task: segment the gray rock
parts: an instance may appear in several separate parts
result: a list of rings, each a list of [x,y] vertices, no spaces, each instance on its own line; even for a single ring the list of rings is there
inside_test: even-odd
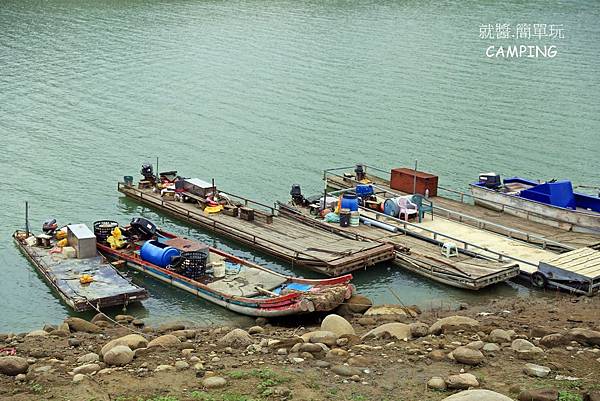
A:
[[[0,357],[0,374],[11,376],[15,376],[22,373],[26,373],[29,367],[28,361],[24,358],[13,356],[6,356],[4,357]]]
[[[478,340],[480,341],[474,341],[467,344],[466,347],[476,350],[481,350],[485,344],[483,343],[485,342]]]
[[[100,365],[93,363],[89,364],[87,364],[74,368],[73,371],[74,374],[90,374],[98,371],[101,369]]]
[[[557,401],[559,397],[559,393],[558,390],[549,388],[544,389],[538,389],[526,390],[520,393],[517,400],[524,401]]]
[[[221,388],[227,385],[227,382],[225,378],[217,376],[212,376],[203,379],[202,382],[203,387],[207,388],[208,389],[217,388]]]
[[[158,337],[152,340],[147,344],[147,348],[159,347],[168,348],[177,347],[181,342],[178,337],[171,334],[167,334]]]
[[[158,331],[161,333],[165,333],[167,332],[186,329],[186,325],[180,322],[168,322],[162,324],[158,327]]]
[[[103,359],[106,364],[110,366],[121,366],[125,365],[129,363],[133,360],[134,353],[128,346],[122,345],[118,345],[113,347],[108,351],[104,354]]]
[[[99,355],[95,353],[91,352],[81,356],[77,359],[77,362],[81,364],[85,364],[97,362],[100,360]]]
[[[461,374],[448,376],[446,380],[447,387],[451,389],[467,389],[471,387],[478,387],[479,383],[476,377],[469,373],[463,373]]]
[[[418,338],[427,336],[429,331],[429,327],[427,324],[420,322],[417,322],[409,324],[411,336],[414,338]]]
[[[479,326],[479,322],[471,318],[462,316],[451,316],[439,320],[434,323],[429,329],[429,333],[437,335],[443,333],[457,331],[463,329],[475,329]]]
[[[446,383],[443,378],[439,377],[433,377],[427,382],[427,386],[429,389],[438,390],[445,390],[446,388]]]
[[[335,333],[328,331],[313,331],[315,332],[304,333],[301,337],[305,342],[318,343],[322,343],[326,345],[331,347],[335,345],[338,337]]]
[[[86,378],[87,377],[83,374],[77,374],[73,376],[72,382],[76,384],[81,382],[85,380]]]
[[[111,323],[111,321],[109,317],[103,313],[97,313],[91,320],[91,322],[95,324],[99,322],[99,321],[103,321]]]
[[[455,349],[452,353],[454,358],[457,362],[469,365],[477,365],[484,361],[484,355],[478,350],[467,347],[462,346]]]
[[[534,377],[538,377],[542,378],[548,376],[551,370],[550,368],[543,366],[530,363],[526,363],[523,369],[523,371],[528,375]]]
[[[189,364],[187,362],[183,361],[179,360],[181,361],[176,361],[174,365],[176,369],[180,371],[185,370],[189,368]]]
[[[148,344],[147,339],[142,336],[138,334],[131,334],[112,340],[103,346],[99,355],[103,355],[107,352],[112,348],[118,345],[123,345],[127,346],[130,350],[135,350],[139,348],[146,348]]]
[[[71,331],[75,331],[93,333],[101,333],[101,328],[95,324],[87,321],[83,319],[74,317],[71,317],[65,320],[68,325]]]
[[[130,315],[116,315],[115,318],[115,320],[122,323],[123,322],[124,322],[128,323],[133,321],[134,319],[135,321],[135,317]]]
[[[497,343],[506,343],[511,341],[511,333],[505,330],[499,329],[495,329],[490,332],[488,339],[490,342]]]
[[[596,345],[600,345],[600,331],[594,331],[589,329],[581,328],[575,328],[570,330],[568,334],[571,339],[580,343],[580,344],[593,346]]]
[[[373,305],[371,300],[365,296],[359,295],[358,294],[353,296],[349,299],[346,302],[349,310],[354,313],[364,313]]]
[[[484,344],[483,348],[482,348],[484,352],[496,352],[500,351],[500,347],[497,344],[493,343],[488,343]]]
[[[162,364],[163,365],[158,365],[153,371],[157,373],[167,371],[171,371],[175,369],[174,367],[170,365]]]
[[[343,335],[349,334],[354,335],[356,334],[354,329],[350,323],[347,320],[340,316],[335,314],[330,314],[322,321],[321,326],[321,331],[329,331],[335,333],[339,337]]]
[[[234,329],[218,340],[218,343],[222,346],[229,346],[235,348],[245,348],[254,342],[251,336],[245,330],[239,329]]]
[[[312,343],[305,343],[303,344],[297,344],[298,347],[297,350],[292,351],[294,352],[301,352],[318,353],[324,351],[320,344]]]
[[[356,375],[361,376],[359,375],[363,374],[362,370],[356,367],[354,367],[343,365],[336,365],[331,368],[331,371],[338,375],[342,376],[349,377]]]
[[[362,339],[375,338],[392,338],[405,341],[411,338],[411,330],[409,325],[402,323],[393,322],[395,323],[387,323],[377,327],[377,328],[371,330],[361,337]]]
[[[445,398],[443,401],[512,401],[512,399],[499,393],[493,391],[487,390],[478,390],[469,390],[463,391]]]
[[[552,348],[561,346],[565,345],[569,343],[569,338],[559,333],[553,333],[555,334],[550,334],[543,337],[540,341],[540,345],[541,345],[548,348]]]
[[[68,341],[69,346],[75,347],[79,347],[81,345],[81,341],[79,339],[75,338],[70,338]]]
[[[264,333],[265,329],[263,327],[259,326],[253,326],[248,329],[248,333],[251,335]]]

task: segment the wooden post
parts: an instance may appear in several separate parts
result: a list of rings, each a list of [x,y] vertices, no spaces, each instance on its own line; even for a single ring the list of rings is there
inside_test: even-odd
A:
[[[26,200],[25,205],[25,226],[27,235],[29,234],[29,230],[28,213],[28,203]]]
[[[419,161],[415,160],[414,176],[413,187],[413,194],[416,194],[416,184],[417,178],[416,173],[417,175],[417,168],[418,162]]]

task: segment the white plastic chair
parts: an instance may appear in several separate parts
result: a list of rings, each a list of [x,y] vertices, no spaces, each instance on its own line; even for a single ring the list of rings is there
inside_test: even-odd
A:
[[[412,202],[409,198],[405,197],[398,197],[397,202],[399,209],[399,219],[403,213],[405,221],[408,221],[410,216],[418,214],[418,208],[416,204]]]

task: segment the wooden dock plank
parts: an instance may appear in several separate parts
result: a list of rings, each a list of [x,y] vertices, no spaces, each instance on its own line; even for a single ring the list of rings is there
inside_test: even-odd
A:
[[[600,246],[600,237],[594,234],[580,233],[568,231],[508,214],[500,211],[491,210],[480,206],[441,196],[431,197],[435,206],[455,212],[457,214],[448,214],[442,211],[435,212],[451,219],[460,221],[466,224],[475,225],[474,221],[460,218],[459,213],[490,222],[496,225],[485,226],[481,228],[504,235],[512,235],[520,239],[536,244],[542,244],[541,239],[521,237],[515,234],[511,234],[497,226],[502,226],[517,229],[532,234],[541,238],[561,243],[574,248]],[[353,180],[335,175],[327,175],[327,184],[334,188],[344,189],[355,185]],[[388,180],[372,174],[367,174],[367,179],[377,185],[404,196],[406,193],[391,189]]]
[[[269,224],[262,220],[248,221],[221,213],[207,215],[192,203],[163,200],[158,194],[149,189],[139,189],[119,183],[118,190],[129,197],[160,209],[209,230],[229,237],[276,256],[327,275],[338,275],[354,270],[371,266],[377,261],[389,260],[393,258],[393,246],[373,241],[366,242],[343,238],[322,230],[315,230],[294,220],[281,216],[273,216],[272,223]]]

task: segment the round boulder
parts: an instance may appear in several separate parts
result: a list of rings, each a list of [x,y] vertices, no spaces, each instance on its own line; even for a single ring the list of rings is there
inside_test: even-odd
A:
[[[100,354],[103,355],[107,352],[114,347],[118,345],[123,345],[128,347],[129,349],[134,350],[139,348],[143,348],[147,347],[148,343],[147,339],[142,336],[138,334],[131,334],[112,340],[103,346],[101,350]]]
[[[226,386],[227,382],[225,378],[217,376],[212,376],[206,378],[202,380],[202,386],[208,389],[217,388],[221,388],[225,386]]]
[[[374,329],[363,335],[362,339],[375,338],[393,338],[398,340],[402,340],[406,341],[411,338],[411,330],[409,325],[402,323],[388,323],[380,326]]]
[[[340,316],[335,314],[330,314],[322,321],[321,326],[321,331],[329,331],[335,333],[338,337],[344,335],[349,334],[354,335],[356,334],[354,329],[352,326],[347,320]]]
[[[181,342],[178,337],[170,334],[166,334],[158,337],[152,340],[147,344],[147,348],[159,347],[163,347],[168,348],[178,346]]]
[[[104,354],[103,359],[106,364],[110,366],[122,366],[127,364],[132,361],[134,356],[134,352],[128,347],[124,345],[117,345],[109,350]]]
[[[471,318],[463,316],[452,316],[440,319],[433,324],[429,329],[429,333],[437,335],[442,333],[456,331],[463,329],[473,329],[478,327],[479,322]]]
[[[354,313],[363,313],[367,311],[372,305],[372,301],[365,296],[356,294],[346,301],[349,310]]]
[[[28,369],[29,365],[26,359],[21,357],[13,356],[7,356],[5,357],[0,357],[0,373],[6,375],[11,376],[15,376],[22,373],[26,373]]]
[[[455,349],[452,353],[454,358],[457,362],[469,365],[477,365],[484,361],[484,356],[481,351],[466,346],[462,346]]]
[[[427,382],[427,386],[429,389],[438,390],[445,390],[446,388],[446,384],[443,378],[439,377],[433,377]]]
[[[249,345],[255,343],[249,333],[244,330],[240,329],[234,329],[218,340],[218,343],[223,346],[233,347],[234,348],[245,348]]]

